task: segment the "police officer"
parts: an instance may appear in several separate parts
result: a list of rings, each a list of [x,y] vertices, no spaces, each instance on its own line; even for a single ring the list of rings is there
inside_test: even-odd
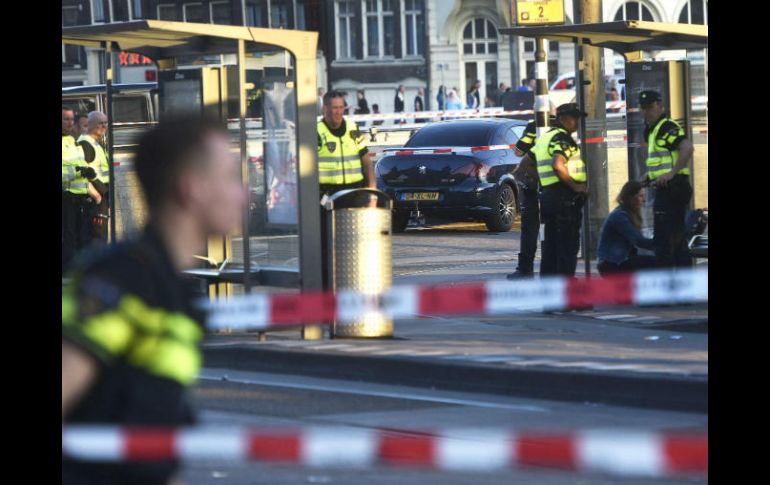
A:
[[[96,177],[90,182],[98,192],[100,201],[92,214],[91,221],[93,237],[104,242],[107,240],[108,200],[109,178],[109,166],[106,153],[101,143],[107,130],[108,120],[104,112],[94,111],[88,114],[88,123],[86,132],[80,135],[77,142],[87,142],[94,150],[95,156],[92,162],[88,164],[96,173]]]
[[[535,144],[537,135],[537,129],[535,120],[531,120],[527,125],[522,136],[517,142],[514,150],[517,155],[523,157],[513,173],[519,188],[519,197],[521,216],[520,252],[518,254],[518,265],[515,272],[507,275],[507,279],[516,279],[522,277],[532,277],[534,273],[534,259],[536,254],[540,223],[539,191],[539,182],[535,157],[530,151]],[[550,125],[555,124],[555,119],[551,118]]]
[[[62,289],[62,417],[64,425],[75,423],[94,423],[135,427],[148,426],[177,427],[194,423],[188,392],[201,368],[202,317],[193,306],[193,298],[179,271],[194,264],[193,255],[201,251],[209,236],[224,235],[239,225],[246,199],[240,180],[240,166],[230,155],[229,135],[223,127],[196,120],[163,122],[143,135],[136,150],[135,169],[147,201],[149,221],[143,233],[135,240],[84,252],[71,273],[73,284]],[[62,484],[167,484],[178,468],[174,461],[108,464],[85,463],[65,457],[62,461]]]
[[[540,137],[531,151],[535,156],[541,189],[540,198],[541,218],[545,226],[540,275],[555,275],[574,276],[577,263],[582,215],[582,210],[587,192],[585,165],[581,159],[580,151],[571,134],[577,131],[579,118],[586,115],[572,102],[558,107],[556,113],[557,119],[553,129]]]
[[[681,126],[665,114],[661,94],[655,91],[642,91],[639,96],[639,103],[646,125],[644,136],[647,143],[646,173],[640,181],[644,183],[655,182],[653,206],[654,216],[654,249],[657,265],[663,267],[690,266],[692,262],[687,246],[685,235],[685,220],[689,202],[692,195],[692,188],[689,181],[690,168],[688,166],[694,151],[691,141],[687,139]]]
[[[376,183],[373,164],[368,154],[366,139],[353,121],[347,120],[343,117],[344,111],[344,95],[338,91],[330,91],[324,95],[323,114],[323,119],[317,122],[318,142],[318,170],[321,195],[330,195],[341,190],[364,187],[376,188]]]
[[[368,153],[366,138],[358,129],[355,123],[343,117],[345,108],[344,93],[333,90],[323,95],[323,119],[317,122],[318,144],[318,173],[322,200],[338,191],[363,187],[376,188],[376,183],[373,164]],[[326,215],[323,208],[321,213],[322,229],[323,272],[327,276],[326,257],[327,246]],[[367,195],[356,201],[357,205],[375,207],[377,198]]]
[[[94,161],[95,153],[91,145],[83,141],[77,143],[72,135],[74,124],[74,110],[62,106],[62,271],[78,250],[85,246],[90,239],[90,216],[95,203],[94,199],[89,195],[89,189],[94,190],[88,182],[96,177],[96,173],[87,163]]]

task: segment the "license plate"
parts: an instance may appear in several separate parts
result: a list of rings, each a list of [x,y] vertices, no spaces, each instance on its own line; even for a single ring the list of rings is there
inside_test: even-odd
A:
[[[407,193],[403,194],[403,200],[408,201],[431,200],[439,200],[439,193],[435,192],[425,192],[423,193]]]

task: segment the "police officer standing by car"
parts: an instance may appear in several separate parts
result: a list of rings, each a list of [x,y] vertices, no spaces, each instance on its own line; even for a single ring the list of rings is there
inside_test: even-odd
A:
[[[536,164],[533,159],[535,155],[530,155],[530,149],[535,145],[537,132],[535,120],[531,120],[527,125],[522,136],[517,142],[514,150],[517,156],[523,156],[513,175],[519,188],[519,196],[521,216],[520,252],[518,254],[518,265],[515,272],[507,275],[508,280],[524,277],[530,277],[534,275],[534,258],[536,252],[540,221],[539,213],[538,190],[539,185]]]
[[[691,141],[687,139],[681,126],[665,114],[660,93],[650,90],[639,93],[639,104],[646,123],[644,137],[647,143],[646,173],[639,181],[645,184],[655,183],[653,207],[654,215],[654,249],[657,265],[663,267],[686,267],[692,264],[685,235],[685,221],[688,205],[693,192],[689,180],[690,170],[688,166],[694,152],[694,148]]]
[[[333,90],[323,96],[323,118],[317,123],[318,145],[318,173],[322,203],[328,197],[342,190],[366,187],[376,189],[376,183],[373,163],[370,157],[365,136],[359,130],[355,122],[344,119],[344,96],[341,92]],[[326,215],[322,207],[321,219],[322,234],[323,268],[326,275]],[[375,196],[367,194],[363,200],[359,200],[359,205],[376,207],[377,200]]]
[[[540,274],[574,276],[577,264],[577,255],[579,248],[582,217],[582,210],[587,192],[585,165],[581,158],[580,150],[571,135],[577,131],[579,118],[587,115],[572,102],[558,107],[556,113],[557,119],[554,128],[539,138],[531,152],[536,158],[537,170],[541,187],[540,200],[541,217],[545,227]]]

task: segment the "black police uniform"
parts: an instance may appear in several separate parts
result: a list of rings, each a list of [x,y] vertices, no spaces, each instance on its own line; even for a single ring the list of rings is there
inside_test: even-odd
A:
[[[674,176],[665,187],[656,185],[653,192],[654,231],[653,238],[656,263],[658,267],[686,267],[692,265],[692,260],[687,246],[685,221],[691,197],[693,192],[688,175],[679,173]],[[686,137],[681,127],[672,120],[664,121],[656,136],[656,146],[671,151],[677,150]],[[644,140],[648,140],[650,134],[654,128],[661,120],[668,117],[665,113],[650,126],[646,126],[644,134]]]
[[[538,196],[538,190],[539,182],[536,167],[533,174],[527,173],[517,179],[519,190],[521,221],[520,251],[518,255],[518,265],[516,269],[517,273],[523,275],[534,274],[534,259],[536,254],[540,223],[540,210]],[[537,133],[536,121],[529,122],[522,137],[516,144],[517,149],[527,155],[535,161],[534,155],[530,154],[530,150],[535,144]]]
[[[62,291],[62,338],[97,359],[99,372],[95,382],[66,418],[65,424],[139,425],[173,427],[193,424],[194,420],[186,392],[199,371],[201,359],[199,343],[203,333],[202,316],[192,305],[192,295],[172,264],[171,259],[158,233],[151,225],[137,240],[81,254],[73,263],[73,283]],[[63,456],[62,465],[62,484],[165,484],[177,470],[177,462],[107,463],[85,463]]]
[[[574,276],[577,265],[577,255],[580,245],[580,231],[582,220],[582,211],[585,201],[585,194],[575,192],[563,182],[559,182],[543,187],[540,193],[540,199],[541,219],[544,224],[544,240],[542,244],[542,255],[540,271],[540,275],[555,275]],[[558,133],[552,139],[549,145],[549,152],[551,157],[557,154],[561,154],[568,161],[579,149],[572,136],[566,133]],[[555,127],[559,126],[558,122]]]

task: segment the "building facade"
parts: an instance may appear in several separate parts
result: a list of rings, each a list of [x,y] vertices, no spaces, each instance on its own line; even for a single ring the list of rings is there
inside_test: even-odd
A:
[[[153,19],[319,31],[318,87],[347,91],[347,104],[356,107],[356,90],[364,90],[369,105],[378,104],[382,113],[393,112],[396,89],[401,84],[406,88],[405,109],[412,112],[418,88],[425,89],[425,109],[435,109],[439,85],[456,89],[463,103],[472,84],[481,80],[480,106],[487,106],[500,82],[517,89],[523,78],[534,78],[535,40],[499,34],[500,29],[511,26],[510,0],[62,0],[62,26],[70,26]],[[707,0],[602,0],[603,21],[638,19],[670,23],[708,23]],[[100,50],[62,45],[62,84],[66,86],[103,82]],[[574,50],[571,44],[552,42],[547,44],[549,79],[574,71]],[[649,54],[655,59],[689,58],[692,62],[695,94],[706,94],[705,56],[703,51],[669,51]],[[151,79],[143,59],[123,58],[116,52],[116,82],[141,82]],[[605,75],[622,74],[624,67],[623,57],[605,49]],[[572,0],[565,0],[566,22],[572,23]]]

